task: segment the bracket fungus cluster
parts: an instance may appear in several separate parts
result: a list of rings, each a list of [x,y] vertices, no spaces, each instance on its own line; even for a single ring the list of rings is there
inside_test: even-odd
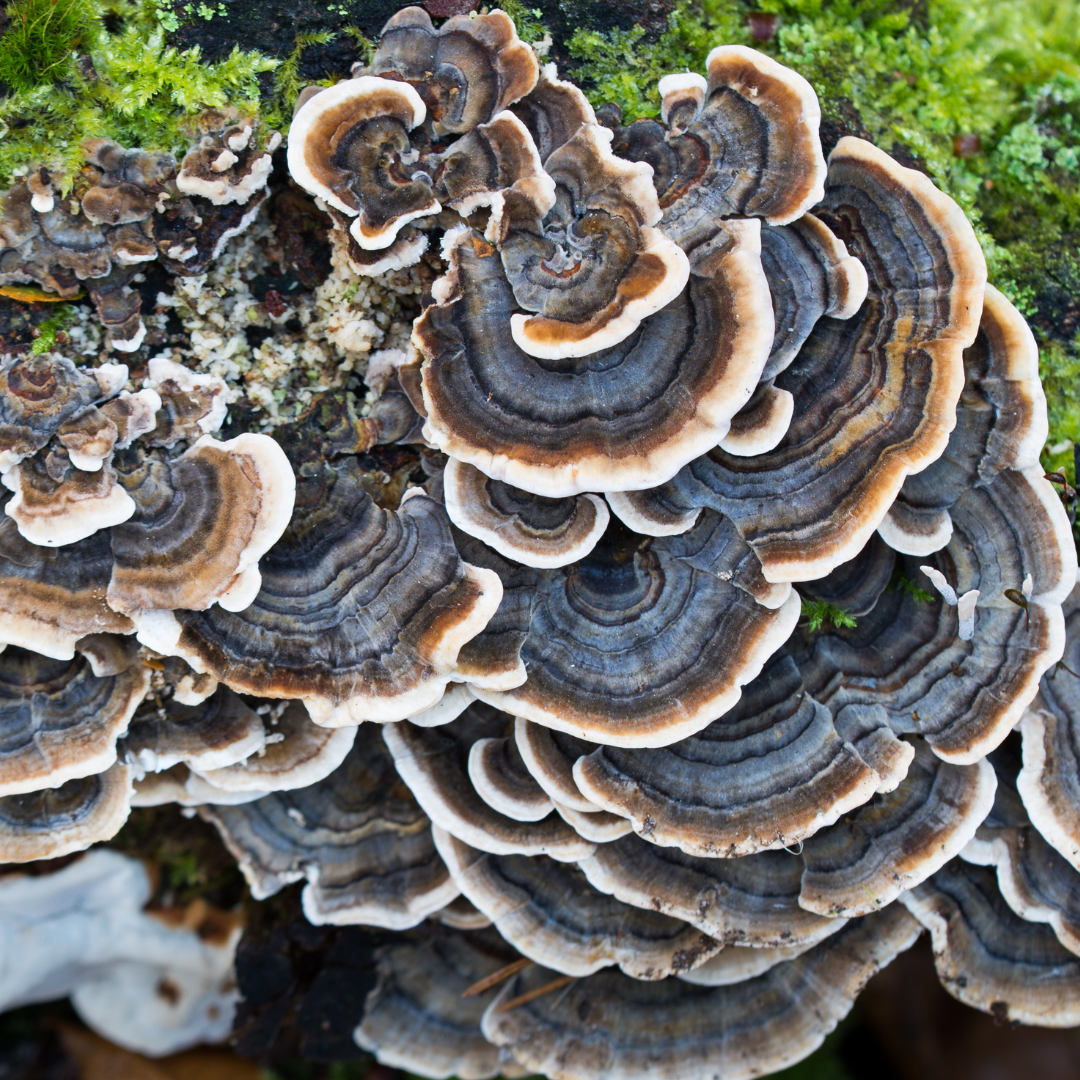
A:
[[[815,91],[803,78],[754,50],[723,44],[709,54],[706,73],[663,78],[661,120],[623,121],[539,62],[501,10],[443,21],[408,7],[389,20],[368,66],[302,94],[287,138],[289,176],[327,211],[356,280],[426,260],[432,274],[406,357],[369,368],[366,415],[317,403],[273,432],[215,440],[227,406],[224,382],[157,357],[139,389],[119,364],[84,369],[59,356],[7,358],[0,372],[0,457],[9,498],[0,544],[0,832],[8,860],[40,858],[111,835],[131,805],[184,804],[214,823],[259,899],[300,880],[310,922],[369,925],[405,934],[384,950],[354,1038],[383,1062],[433,1076],[544,1073],[557,1077],[750,1076],[786,1067],[820,1045],[872,974],[929,929],[942,982],[965,1002],[1027,1023],[1080,1024],[1080,756],[1080,595],[1071,523],[1037,462],[1048,428],[1033,336],[1018,311],[991,285],[972,225],[931,181],[860,138],[844,137],[824,161]],[[269,168],[249,123],[206,134],[181,166],[122,158],[136,226],[154,235],[172,189],[224,212],[255,204]],[[8,248],[36,252],[52,209],[42,176],[4,196],[37,230]],[[118,150],[98,147],[90,207],[117,198]],[[202,234],[159,251],[178,265],[214,258]],[[808,603],[846,615],[822,626],[800,616]]]

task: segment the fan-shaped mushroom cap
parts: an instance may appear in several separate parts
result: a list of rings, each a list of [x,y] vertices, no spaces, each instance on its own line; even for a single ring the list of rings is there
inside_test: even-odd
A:
[[[477,696],[517,715],[598,743],[620,746],[666,746],[700,730],[734,706],[744,685],[757,675],[765,661],[786,640],[799,616],[799,600],[792,592],[772,611],[738,587],[749,553],[732,529],[715,515],[709,515],[689,534],[649,541],[613,525],[591,555],[560,571],[532,571],[535,594],[520,613],[525,635],[520,654],[529,672],[527,682],[513,690],[495,691],[476,686]],[[738,640],[738,653],[728,646]]]
[[[445,907],[430,917],[447,927],[457,930],[480,930],[491,926],[491,920],[463,896],[458,896]]]
[[[959,639],[957,609],[937,599],[927,602],[898,589],[885,591],[873,609],[852,629],[824,631],[813,636],[806,655],[798,660],[809,690],[836,713],[848,703],[883,705],[894,731],[921,733],[938,756],[958,764],[972,764],[998,745],[1017,722],[1038,688],[1037,680],[1063,652],[1064,622],[1059,606],[1076,579],[1066,517],[1057,496],[1040,474],[1004,469],[989,484],[967,490],[950,510],[955,528],[951,541],[931,562],[959,594],[981,590],[972,640]],[[1026,610],[1014,605],[1004,590],[1019,589],[1030,573],[1034,588]],[[898,556],[898,564],[906,580],[926,580],[919,568],[922,561]]]
[[[1041,834],[1076,868],[1080,870],[1080,759],[1078,731],[1080,727],[1080,679],[1069,672],[1080,672],[1080,588],[1078,584],[1062,606],[1066,621],[1066,645],[1062,662],[1043,677],[1039,692],[1023,716],[1020,725],[1023,738],[1023,767],[1017,779],[1017,787],[1032,821]]]
[[[416,6],[398,11],[384,26],[371,65],[372,74],[404,80],[416,88],[430,113],[432,128],[437,135],[467,132],[529,93],[538,80],[539,68],[534,51],[519,39],[512,19],[498,8],[488,14],[450,17],[436,31],[427,12]]]
[[[65,453],[53,450],[47,456],[40,453],[13,466],[2,478],[3,485],[15,493],[5,504],[5,513],[14,520],[23,537],[36,546],[55,547],[71,545],[97,532],[125,522],[135,513],[135,503],[119,484],[116,472],[111,465],[105,465],[93,473],[73,468]]]
[[[867,297],[868,279],[865,267],[848,252],[844,244],[822,220],[808,213],[787,226],[762,229],[762,262],[772,297],[775,325],[773,348],[762,376],[764,380],[772,379],[790,364],[820,318],[825,315],[846,320],[856,313]]]
[[[172,154],[124,148],[107,138],[90,139],[83,144],[87,162],[97,174],[95,183],[80,198],[82,211],[92,223],[119,226],[140,221],[152,215],[176,172],[176,162]]]
[[[800,585],[800,594],[809,598],[823,601],[859,618],[871,612],[890,585],[896,566],[896,555],[879,534],[874,534],[855,558],[838,566],[829,575]]]
[[[521,350],[510,335],[510,319],[517,305],[502,266],[488,242],[469,230],[448,234],[450,268],[437,302],[414,325],[413,340],[425,359],[422,366],[426,437],[452,457],[473,465],[491,477],[546,497],[559,498],[590,490],[626,490],[659,484],[726,434],[732,416],[747,402],[767,357],[772,335],[772,318],[760,258],[757,222],[724,222],[714,244],[696,256],[688,286],[623,341],[573,361],[545,362]]]
[[[171,703],[164,709],[135,719],[123,742],[124,760],[145,772],[162,772],[181,762],[200,770],[220,769],[242,761],[264,748],[267,734],[258,715],[230,690],[222,687],[201,704],[193,706]]]
[[[357,731],[355,727],[328,729],[312,723],[303,704],[294,702],[287,705],[276,720],[270,714],[265,747],[247,759],[225,767],[207,768],[198,763],[193,766],[202,780],[223,792],[258,792],[281,791],[307,787],[322,780],[339,767],[353,746]]]
[[[472,846],[496,854],[549,855],[560,861],[571,862],[590,855],[596,846],[582,838],[554,812],[539,820],[516,820],[495,809],[480,797],[469,778],[469,758],[472,745],[481,739],[505,736],[512,731],[513,718],[479,702],[470,706],[459,718],[439,728],[420,728],[408,722],[385,726],[383,735],[398,771],[434,824]]]
[[[726,986],[757,977],[779,964],[797,958],[810,949],[812,944],[786,947],[768,948],[753,948],[727,947],[692,971],[679,973],[678,977],[687,982],[702,986]],[[838,930],[847,920],[838,920]]]
[[[587,812],[583,812],[554,802],[556,812],[583,838],[598,844],[606,844],[633,832],[631,822],[624,818],[595,808]]]
[[[503,591],[496,574],[462,562],[454,549],[443,509],[419,492],[394,512],[377,506],[363,489],[361,471],[351,457],[305,482],[293,518],[282,538],[261,560],[262,589],[249,608],[237,614],[216,607],[203,611],[150,612],[140,616],[140,639],[162,654],[183,656],[197,671],[208,671],[238,691],[259,696],[303,699],[314,721],[329,726],[349,726],[364,720],[392,721],[434,705],[455,673],[458,649],[485,625],[498,606]]]
[[[862,806],[806,841],[802,854],[806,866],[799,899],[800,906],[829,916],[860,916],[891,903],[899,894],[924,880],[962,850],[992,806],[996,784],[993,769],[985,759],[971,766],[942,763],[920,739],[909,771],[896,789]]]
[[[563,808],[586,814],[600,812],[600,808],[584,797],[578,788],[573,775],[573,766],[577,759],[595,750],[595,746],[570,734],[546,727],[519,717],[515,721],[515,741],[523,763],[543,791]]]
[[[998,776],[998,788],[992,811],[960,854],[965,861],[996,868],[998,887],[1010,908],[1028,922],[1048,923],[1063,946],[1075,954],[1080,954],[1080,881],[1074,868],[1033,826],[1015,786],[1020,763],[1011,739],[989,757]]]
[[[496,244],[516,302],[529,313],[510,315],[512,340],[529,355],[549,360],[579,357],[617,344],[633,333],[642,320],[674,299],[686,285],[689,272],[687,256],[655,226],[661,217],[647,166],[617,158],[610,150],[611,133],[597,124],[584,125],[543,161],[543,170],[556,185],[553,194],[543,189],[538,198],[508,198],[488,227],[486,237]]]
[[[282,535],[292,514],[295,497],[295,477],[282,448],[267,435],[244,433],[224,443],[204,435],[179,458],[169,461],[134,457],[129,470],[121,463],[125,486],[138,508],[129,521],[112,532],[114,565],[107,595],[111,608],[128,613],[165,608],[205,609],[215,602],[230,610],[241,610],[251,604],[261,585],[258,561]]]
[[[148,363],[148,376],[143,393],[150,389],[158,395],[156,425],[143,441],[145,445],[170,448],[182,440],[192,442],[219,429],[226,417],[228,388],[224,380],[217,376],[194,371],[165,357],[154,357]]]
[[[541,162],[546,161],[551,154],[569,141],[583,125],[596,123],[596,116],[587,98],[575,84],[558,79],[556,64],[543,65],[537,83],[529,93],[512,106],[513,113],[519,117],[529,131],[538,152]]]
[[[1080,959],[1063,947],[1049,925],[1024,921],[1009,908],[999,891],[992,870],[955,859],[927,881],[902,896],[902,902],[931,933],[938,976],[947,991],[962,1002],[1004,1020],[1046,1027],[1073,1027],[1080,1023]]]
[[[609,970],[574,982],[565,995],[528,1001],[505,1010],[503,1006],[551,980],[551,972],[531,967],[513,977],[485,1012],[481,1030],[489,1040],[510,1050],[525,1067],[554,1076],[586,1076],[632,1080],[656,1075],[658,1061],[668,1073],[692,1080],[709,1080],[722,1074],[726,1080],[742,1080],[781,1069],[807,1056],[846,1013],[869,978],[915,941],[920,930],[904,910],[894,908],[846,925],[837,935],[794,960],[777,965],[761,976],[731,986],[701,987],[676,978],[646,983]]]
[[[775,450],[751,459],[733,457],[718,449],[690,463],[674,478],[664,498],[685,510],[697,505],[712,505],[732,518],[761,561],[769,581],[795,581],[819,578],[857,554],[880,523],[908,475],[924,468],[945,450],[963,384],[962,351],[975,339],[985,283],[985,263],[974,232],[961,210],[922,174],[905,168],[868,143],[846,136],[832,153],[824,203],[814,211],[868,269],[869,296],[856,315],[845,321],[827,318],[819,321],[792,364],[777,377],[776,388],[793,394],[795,409],[789,430]]]
[[[401,929],[413,926],[451,901],[459,892],[435,850],[428,821],[407,788],[396,778],[393,762],[382,745],[377,726],[364,725],[343,764],[325,779],[298,791],[276,792],[245,805],[211,807],[201,813],[214,824],[239,862],[257,900],[274,894],[287,884],[308,877],[302,903],[308,920],[317,924],[365,924]]]
[[[366,998],[363,1019],[353,1035],[358,1045],[374,1054],[382,1064],[431,1077],[460,1077],[464,1080],[487,1080],[504,1073],[517,1076],[510,1053],[497,1050],[480,1032],[480,1021],[488,1001],[488,996],[462,996],[478,980],[495,974],[516,956],[494,931],[465,934],[429,927],[421,940],[386,946],[378,960],[378,983]]]
[[[600,497],[590,494],[558,499],[536,496],[486,476],[472,465],[450,459],[443,474],[444,503],[451,521],[462,530],[478,538],[509,559],[534,567],[561,567],[577,561],[591,551],[605,531],[610,517],[607,505]]]
[[[252,140],[254,121],[242,119],[216,132],[206,134],[183,158],[176,182],[177,189],[184,194],[203,196],[216,206],[232,203],[247,203],[256,192],[265,188],[272,169],[272,152],[281,143],[280,134],[273,132],[267,142],[267,150],[261,150]]]
[[[0,882],[0,951],[5,959],[0,985],[0,1010],[71,995],[74,1007],[84,1021],[113,1042],[155,1056],[226,1038],[231,1025],[237,993],[231,964],[241,929],[227,914],[213,912],[200,900],[182,912],[184,922],[169,922],[143,909],[154,891],[144,863],[105,849],[97,849],[57,870],[41,874],[7,874]]]
[[[92,407],[77,417],[67,421],[58,428],[57,437],[75,467],[89,471],[95,471],[101,468],[105,459],[110,457],[119,434],[119,429],[102,409]]]
[[[132,807],[151,807],[174,803],[184,807],[200,807],[206,805],[225,805],[230,806],[253,802],[268,795],[270,791],[226,791],[218,788],[188,769],[186,764],[181,763],[161,772],[146,774],[134,782],[134,793],[131,800]]]
[[[77,368],[70,359],[53,354],[24,357],[13,355],[0,359],[0,468],[5,472],[17,462],[43,448],[64,423],[75,419],[108,394],[92,369]]]
[[[664,914],[630,907],[590,887],[579,869],[544,857],[500,856],[479,852],[436,827],[433,831],[437,846],[461,892],[491,919],[502,937],[532,961],[578,978],[615,964],[634,978],[654,980],[694,967],[719,950],[722,944],[690,926]]]
[[[14,519],[0,517],[0,609],[5,614],[0,626],[0,642],[15,644],[57,659],[71,659],[74,655],[76,642],[86,635],[105,632],[121,634],[134,633],[134,626],[128,617],[112,610],[104,601],[112,565],[112,553],[108,534],[101,532],[61,549],[37,547],[19,535]]]
[[[116,739],[126,731],[131,717],[149,689],[150,671],[140,664],[113,675],[95,676],[90,661],[81,655],[71,660],[56,660],[17,648],[6,648],[0,656],[0,796],[10,796],[57,787],[69,780],[103,772],[117,761]]]
[[[746,687],[738,703],[699,733],[659,749],[627,749],[617,746],[601,746],[573,766],[576,784],[586,798],[607,811],[631,819],[636,833],[661,846],[677,846],[689,854],[710,857],[734,857],[795,844],[872,797],[880,778],[852,746],[837,734],[830,711],[807,695],[793,659],[780,653],[767,662],[760,676]]]
[[[554,808],[552,800],[527,769],[514,737],[482,737],[469,748],[468,773],[475,790],[489,806],[512,819],[522,821],[538,821],[546,817]]]
[[[1048,433],[1045,398],[1039,378],[1038,351],[1034,337],[1022,314],[990,284],[985,286],[985,297],[979,332],[974,344],[964,352],[965,386],[957,411],[957,425],[942,456],[921,472],[909,477],[878,530],[891,547],[905,554],[925,556],[945,546],[953,529],[948,509],[968,487],[989,484],[1002,469],[1035,469]]]
[[[119,831],[129,815],[132,790],[130,769],[126,765],[114,764],[103,772],[66,781],[57,787],[0,797],[0,862],[19,863],[61,856],[84,850],[95,843],[109,839]]]
[[[410,153],[408,131],[425,121],[426,110],[419,94],[406,83],[368,76],[342,81],[307,100],[293,118],[288,139],[288,166],[292,179],[333,207],[354,218],[349,231],[362,249],[377,250],[388,247],[408,221],[438,213],[441,207],[432,191],[430,178],[423,172],[410,176],[399,160]]]
[[[704,858],[687,855],[676,848],[663,848],[631,835],[598,847],[593,857],[578,862],[592,886],[635,907],[662,912],[688,923],[725,944],[772,948],[814,945],[838,930],[846,920],[830,918],[800,908],[798,900],[804,864],[800,855],[773,850],[737,859]]]
[[[794,397],[790,392],[776,388],[771,382],[760,382],[750,401],[732,419],[729,430],[718,445],[723,452],[735,457],[752,457],[770,452],[778,446],[790,426],[794,411]]]

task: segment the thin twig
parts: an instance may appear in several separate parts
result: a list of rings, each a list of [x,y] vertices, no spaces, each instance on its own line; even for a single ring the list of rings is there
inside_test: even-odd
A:
[[[563,975],[534,989],[512,998],[505,1002],[496,1009],[496,1013],[505,1013],[554,991],[576,980],[577,977]]]
[[[468,998],[480,994],[522,970],[532,962],[527,958],[521,958],[479,980],[467,988],[462,994],[461,998]]]

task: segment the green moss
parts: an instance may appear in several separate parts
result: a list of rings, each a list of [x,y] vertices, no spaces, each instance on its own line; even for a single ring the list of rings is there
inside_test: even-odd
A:
[[[157,23],[157,9],[152,4],[100,7],[98,15],[111,13],[122,26],[112,34],[99,25],[82,63],[72,62],[58,81],[14,92],[0,100],[0,186],[8,186],[16,169],[41,163],[57,170],[68,184],[82,164],[81,142],[88,137],[109,136],[124,145],[180,152],[190,144],[185,122],[205,108],[232,105],[256,112],[260,109],[259,75],[277,67],[277,61],[235,49],[223,62],[203,64],[198,48],[181,51],[166,45],[164,29]]]
[[[53,315],[41,323],[38,328],[40,335],[33,342],[31,348],[31,354],[36,355],[51,351],[57,347],[59,335],[75,322],[77,318],[77,313],[74,307],[68,304],[60,304]]]
[[[12,24],[0,42],[0,80],[17,91],[31,91],[40,85],[54,82],[70,67],[72,54],[79,45],[91,40],[95,33],[94,11],[85,0],[17,0],[6,11]]]
[[[816,632],[826,625],[830,625],[835,628],[854,628],[857,624],[856,618],[850,615],[847,610],[830,604],[821,600],[810,600],[803,598],[801,602],[801,616],[807,620],[809,632]]]

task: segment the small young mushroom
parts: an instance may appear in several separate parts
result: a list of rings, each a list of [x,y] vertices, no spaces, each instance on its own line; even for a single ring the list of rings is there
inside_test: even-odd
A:
[[[230,690],[222,686],[208,699],[194,706],[171,703],[163,710],[135,718],[121,745],[121,758],[144,773],[164,771],[183,761],[188,767],[202,770],[221,769],[244,760],[264,748],[267,733],[259,716]]]

